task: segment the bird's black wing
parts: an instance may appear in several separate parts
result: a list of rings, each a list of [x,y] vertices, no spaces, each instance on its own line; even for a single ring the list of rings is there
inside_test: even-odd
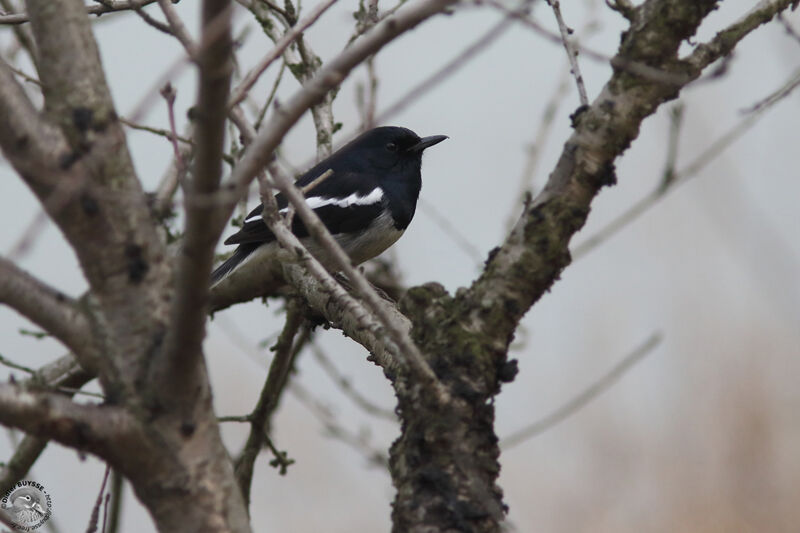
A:
[[[361,173],[337,172],[313,188],[307,195],[307,200],[332,234],[354,232],[366,227],[381,214],[385,200],[382,189],[378,190],[378,194],[369,195],[376,190],[378,181],[375,177]],[[225,244],[268,243],[275,240],[275,236],[262,219],[263,204],[259,204],[247,216],[241,229],[236,233],[225,240]],[[308,236],[308,230],[298,216],[293,216],[292,231],[298,238]],[[372,202],[346,205],[336,204],[336,200],[343,200],[353,195],[362,198],[375,198]],[[310,172],[297,180],[297,185],[303,186],[312,182],[321,172]],[[279,193],[275,197],[279,210],[285,209],[288,203],[283,194]],[[319,206],[314,204],[325,203]]]
[[[275,236],[265,223],[261,217],[263,210],[263,204],[260,204],[248,214],[240,230],[236,233],[227,238],[224,242],[225,245],[251,243],[267,243],[275,240]]]

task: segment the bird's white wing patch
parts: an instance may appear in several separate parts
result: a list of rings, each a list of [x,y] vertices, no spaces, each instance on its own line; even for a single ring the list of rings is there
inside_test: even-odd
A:
[[[357,193],[353,193],[346,197],[342,198],[336,198],[313,196],[306,199],[306,203],[313,209],[329,205],[333,205],[345,208],[354,205],[368,205],[380,202],[383,197],[383,191],[379,186],[366,195],[361,195]]]
[[[306,199],[306,203],[311,209],[315,209],[329,205],[333,205],[344,208],[354,205],[368,205],[377,203],[382,200],[384,195],[383,191],[380,187],[376,187],[369,194],[361,195],[357,193],[353,193],[346,197],[340,198],[313,196]],[[244,220],[245,223],[261,219],[261,214],[257,214]],[[285,213],[288,208],[283,208],[278,212]]]

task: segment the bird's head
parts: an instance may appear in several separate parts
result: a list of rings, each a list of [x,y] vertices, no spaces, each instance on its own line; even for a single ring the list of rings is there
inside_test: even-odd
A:
[[[448,138],[443,135],[438,135],[421,138],[412,131],[406,128],[389,126],[375,128],[364,133],[349,144],[343,151],[352,162],[364,162],[374,168],[392,172],[401,171],[410,167],[419,167],[423,150]]]
[[[43,514],[46,512],[41,505],[38,496],[27,488],[24,488],[19,490],[9,498],[12,500],[12,509],[19,511],[34,510]]]

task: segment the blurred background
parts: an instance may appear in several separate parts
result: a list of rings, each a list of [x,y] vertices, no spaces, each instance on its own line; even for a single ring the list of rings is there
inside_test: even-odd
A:
[[[797,75],[800,64],[800,11],[755,31],[738,46],[723,75],[688,87],[681,97],[644,122],[639,138],[617,163],[618,186],[602,190],[585,227],[573,240],[576,260],[523,320],[512,350],[521,371],[497,398],[497,433],[502,439],[543,419],[598,382],[650,338],[659,337],[610,387],[560,423],[506,448],[501,458],[509,530],[548,532],[796,532],[800,523],[800,326],[800,163],[798,157],[799,91],[762,110],[749,110]],[[498,33],[439,84],[381,122],[409,127],[421,135],[446,134],[451,138],[425,154],[419,213],[401,241],[387,255],[409,285],[437,280],[451,292],[472,282],[489,250],[499,244],[521,208],[522,191],[542,188],[570,132],[569,116],[579,104],[562,45],[519,22]],[[393,491],[388,473],[371,459],[398,437],[392,390],[379,368],[366,361],[366,351],[334,331],[318,331],[314,343],[319,353],[303,352],[273,424],[273,442],[297,462],[281,477],[264,454],[257,463],[251,511],[254,531],[388,532]],[[184,53],[176,40],[145,25],[135,14],[121,12],[96,18],[96,34],[119,113],[126,117],[172,73],[179,132],[195,96],[195,72],[172,68]],[[206,347],[219,415],[243,415],[253,409],[271,358],[269,349],[282,325],[282,308],[276,301],[241,305],[218,314],[210,324]],[[448,16],[437,16],[390,45],[375,58],[378,116],[496,26],[505,16],[495,6],[467,4]],[[54,225],[45,221],[33,196],[4,161],[0,171],[0,251],[40,278],[74,296],[87,289],[75,257]],[[43,484],[53,499],[53,521],[60,531],[84,531],[105,469],[99,461],[51,443],[28,477]],[[604,56],[613,56],[626,22],[599,0],[573,0],[562,4],[564,17],[584,46]],[[65,353],[57,343],[19,332],[37,329],[7,307],[0,307],[0,355],[33,368]],[[355,0],[340,0],[305,35],[323,61],[336,56],[352,34]],[[161,136],[130,130],[129,145],[145,189],[152,190],[172,158],[172,146]],[[363,66],[345,81],[334,105],[335,118],[344,125],[333,141],[339,146],[360,128],[358,95],[369,79]],[[273,46],[244,8],[237,11],[238,61],[244,72]],[[313,123],[308,116],[285,138],[281,155],[299,171],[310,165],[315,154]],[[702,42],[746,12],[754,2],[727,0],[704,23],[694,42]],[[590,101],[600,92],[611,71],[608,64],[583,53],[579,59]],[[122,531],[151,531],[154,525],[130,492],[126,493]],[[156,96],[139,122],[168,129],[166,105]],[[240,451],[248,426],[227,422],[223,434],[232,453]],[[551,9],[543,2],[536,2],[531,17],[548,30],[558,32]],[[196,36],[199,3],[185,0],[176,7]],[[263,103],[279,70],[275,63],[250,94]],[[679,180],[664,195],[654,195],[671,160]],[[377,416],[358,406],[338,378],[385,414]],[[605,229],[637,205],[642,214],[613,233]],[[299,86],[287,72],[278,89],[278,100],[287,99]],[[13,438],[0,438],[0,461],[11,457]],[[12,30],[1,27],[0,49],[8,51]],[[21,250],[18,239],[34,225],[34,238]],[[19,68],[34,73],[22,56]],[[673,139],[676,157],[667,156]],[[23,375],[3,367],[1,374]]]

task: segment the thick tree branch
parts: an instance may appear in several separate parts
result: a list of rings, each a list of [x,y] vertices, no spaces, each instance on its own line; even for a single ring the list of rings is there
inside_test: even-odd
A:
[[[100,377],[106,390],[135,391],[133,383],[146,361],[133,355],[143,351],[141,332],[156,333],[164,328],[169,298],[170,267],[163,242],[159,238],[125,143],[125,135],[113,106],[88,18],[82,3],[71,0],[29,0],[28,5],[32,30],[39,48],[39,73],[45,99],[45,115],[61,128],[67,145],[53,143],[51,154],[40,163],[57,185],[49,188],[31,185],[50,216],[60,228],[75,251],[91,288],[87,303],[97,310],[92,314],[102,322],[103,335],[98,337],[104,355]],[[14,164],[30,184],[23,165]]]
[[[4,258],[0,258],[0,302],[8,305],[41,327],[60,341],[68,348],[83,357],[93,350],[89,321],[77,302],[54,288],[43,283]]]
[[[3,126],[0,130],[0,144],[5,156],[31,186],[35,189],[44,190],[54,186],[57,181],[49,167],[54,155],[68,152],[68,147],[59,130],[42,118],[15,77],[11,69],[6,62],[0,59],[0,122]]]
[[[198,201],[218,191],[221,176],[225,121],[232,69],[232,44],[230,32],[231,16],[231,2],[227,0],[206,0],[203,5],[203,31],[198,60],[200,77],[198,102],[196,106],[196,139],[195,172],[186,192],[186,231],[178,262],[178,271],[175,281],[176,293],[172,311],[172,326],[169,330],[164,353],[171,368],[161,375],[170,383],[173,398],[191,402],[192,395],[186,395],[181,383],[193,388],[195,372],[191,369],[202,354],[202,343],[205,333],[207,297],[214,250],[218,236],[213,224],[216,207],[213,203]]]
[[[17,428],[40,438],[51,439],[79,450],[87,450],[114,463],[144,461],[134,450],[135,444],[139,437],[138,422],[122,408],[105,405],[77,404],[63,394],[37,390],[21,384],[6,383],[0,385],[0,423]]]
[[[79,389],[94,377],[79,366],[73,356],[66,355],[44,366],[26,382],[41,386],[57,388],[66,387],[73,389]],[[11,489],[28,471],[44,450],[49,439],[27,435],[16,448],[13,455],[0,470],[0,493],[4,493]],[[71,397],[72,393],[67,393],[67,397]]]

